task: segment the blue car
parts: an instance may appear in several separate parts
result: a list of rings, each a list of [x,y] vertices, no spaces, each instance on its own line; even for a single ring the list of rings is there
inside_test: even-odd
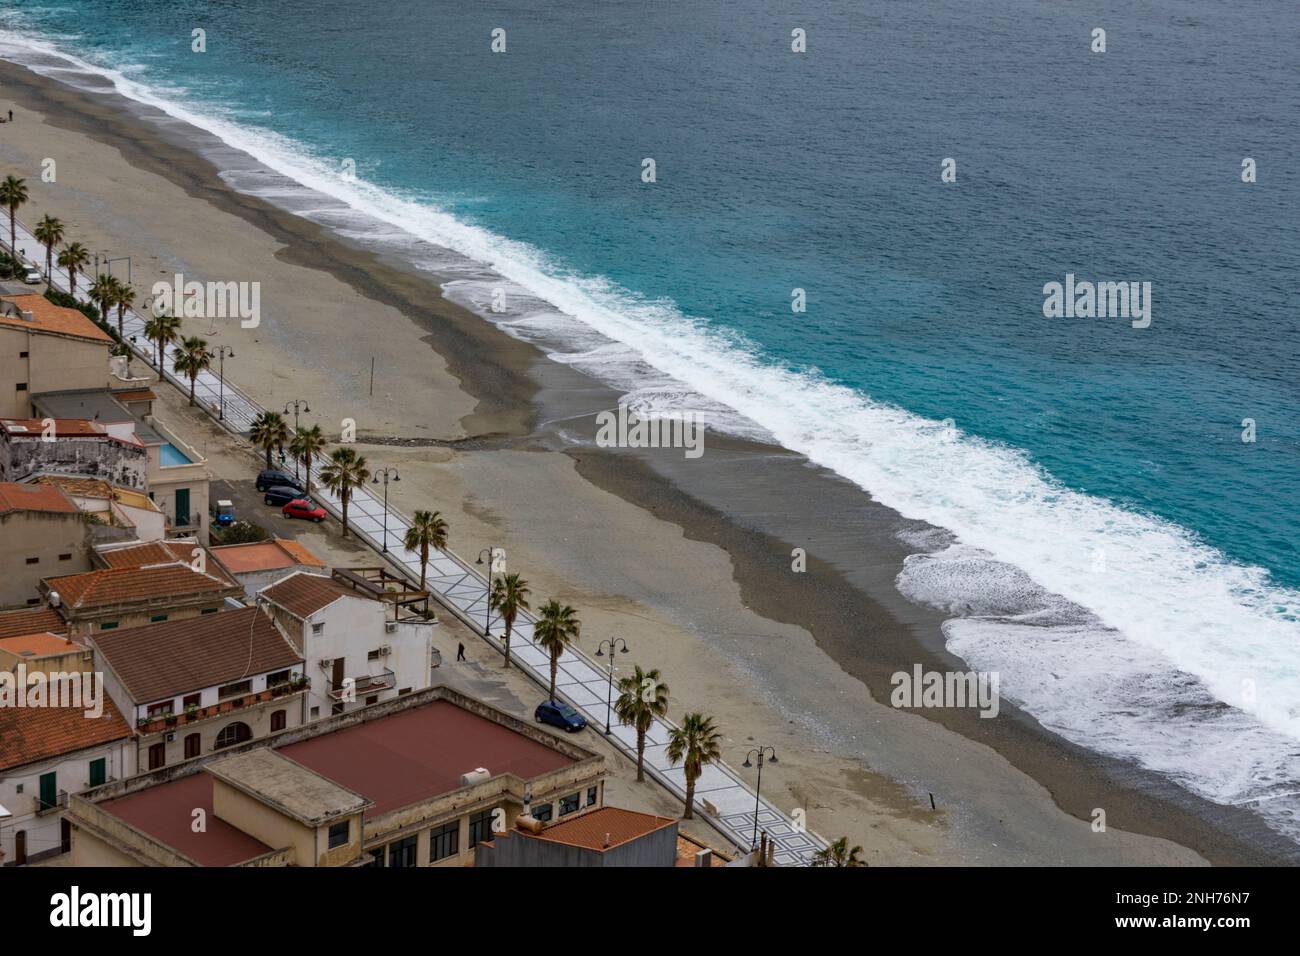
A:
[[[551,725],[569,732],[575,732],[583,730],[587,725],[586,719],[568,704],[557,701],[547,701],[539,704],[535,712],[535,718],[538,722]]]
[[[280,506],[304,497],[303,492],[291,486],[272,486],[264,490],[264,502],[268,505]]]

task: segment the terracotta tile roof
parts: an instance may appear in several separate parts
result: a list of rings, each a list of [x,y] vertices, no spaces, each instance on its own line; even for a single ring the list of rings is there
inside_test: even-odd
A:
[[[304,619],[342,597],[355,597],[365,599],[365,596],[343,586],[331,578],[299,571],[257,593],[280,606],[297,618]]]
[[[185,597],[210,594],[215,597],[242,592],[240,585],[216,566],[216,562],[209,562],[207,573],[199,573],[187,564],[174,563],[150,567],[106,569],[43,579],[42,584],[49,590],[58,592],[65,607],[76,610],[146,601],[166,596]]]
[[[268,541],[220,546],[211,549],[225,567],[234,573],[281,569],[301,565],[324,568],[324,563],[306,548],[295,541],[284,539],[272,539]]]
[[[101,437],[107,440],[112,438],[102,424],[84,419],[54,419],[54,437]],[[45,419],[0,419],[0,427],[8,436],[20,436],[39,437],[45,434]]]
[[[99,687],[104,711],[99,718],[86,717],[84,707],[0,707],[0,772],[17,767],[130,737],[132,732],[113,702]]]
[[[35,511],[51,513],[78,513],[76,506],[60,488],[39,484],[0,483],[0,514],[6,514],[18,511]]]
[[[198,546],[196,541],[153,541],[112,548],[103,548],[96,550],[96,557],[105,567],[113,569],[138,568],[166,564],[177,563],[190,564],[193,549]]]
[[[66,638],[66,636],[46,631],[0,638],[0,651],[5,651],[19,657],[34,657],[54,655],[85,650],[84,646]]]
[[[227,683],[256,674],[288,668],[300,668],[303,661],[267,615],[252,607],[120,630],[100,631],[92,640],[102,661],[113,670],[135,703],[144,704]]]
[[[58,634],[67,633],[68,627],[61,615],[53,609],[45,606],[0,612],[0,638],[17,636],[47,631]]]
[[[4,301],[13,303],[19,310],[30,311],[34,317],[30,322],[17,316],[0,313],[0,327],[15,327],[33,332],[58,335],[108,343],[113,341],[110,336],[78,310],[55,305],[40,294],[4,296]]]
[[[527,833],[530,837],[582,848],[602,851],[613,848],[666,827],[677,824],[676,820],[610,806],[605,806],[573,818],[550,825],[537,834]]]

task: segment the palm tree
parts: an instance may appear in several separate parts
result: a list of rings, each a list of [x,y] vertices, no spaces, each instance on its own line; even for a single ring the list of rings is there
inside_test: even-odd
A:
[[[685,811],[682,819],[692,819],[695,784],[705,766],[721,759],[720,747],[721,735],[714,726],[711,718],[695,713],[684,716],[682,725],[671,730],[666,753],[671,765],[684,760],[686,784]]]
[[[417,510],[414,514],[413,520],[404,537],[404,547],[410,551],[418,551],[420,556],[421,572],[420,587],[422,591],[425,587],[426,573],[430,547],[445,548],[447,541],[448,526],[438,511],[425,511]]]
[[[163,357],[167,346],[177,340],[179,331],[181,327],[181,318],[171,315],[153,315],[147,322],[144,328],[144,333],[147,339],[156,344],[156,363],[161,377]],[[60,256],[60,265],[64,264]]]
[[[621,678],[618,683],[620,695],[615,704],[615,711],[622,725],[634,727],[637,735],[637,782],[644,781],[643,762],[646,735],[652,726],[655,718],[665,716],[668,708],[669,687],[661,681],[661,675],[658,669],[644,671],[638,664],[632,675]]]
[[[90,259],[90,254],[80,242],[73,242],[66,246],[57,258],[57,264],[67,269],[69,277],[69,293],[75,300],[75,289],[78,271],[83,268]]]
[[[46,274],[47,280],[51,277],[53,260],[53,248],[64,240],[64,225],[59,219],[51,217],[47,213],[38,223],[34,230],[34,237],[46,247]]]
[[[816,852],[811,863],[812,867],[867,867],[867,863],[859,858],[862,848],[861,846],[848,847],[847,837],[842,837],[825,848]]]
[[[99,307],[101,322],[107,324],[108,310],[115,296],[118,285],[117,280],[110,275],[99,274],[88,291],[89,298]]]
[[[505,654],[503,667],[508,668],[510,663],[510,639],[514,622],[520,609],[529,609],[527,598],[530,592],[527,583],[516,573],[500,576],[493,583],[490,598],[490,610],[499,610],[505,623],[504,642]]]
[[[186,337],[174,353],[174,371],[189,378],[189,406],[195,405],[194,399],[195,385],[198,374],[209,368],[214,354],[208,349],[206,340],[196,337]]]
[[[542,606],[539,612],[540,615],[534,626],[534,635],[536,642],[550,654],[550,672],[549,699],[554,701],[555,693],[558,661],[563,651],[579,636],[580,623],[576,616],[576,612],[571,606],[559,604],[556,600],[552,599]]]
[[[272,468],[271,454],[273,449],[282,448],[289,439],[287,426],[282,414],[270,411],[263,411],[254,419],[249,432],[250,440],[264,451],[267,470]]]
[[[14,259],[19,259],[16,247],[15,217],[17,208],[27,202],[29,197],[26,189],[25,180],[8,175],[0,186],[0,204],[8,208],[10,221],[10,240],[9,247]]]
[[[327,443],[319,425],[314,425],[308,428],[297,427],[289,444],[290,454],[304,465],[306,477],[305,489],[307,494],[311,494],[311,464],[314,456],[323,451]]]
[[[131,308],[136,298],[136,294],[133,288],[125,283],[117,282],[114,295],[111,304],[116,307],[119,336],[124,338],[123,324],[125,311]]]
[[[370,476],[365,458],[358,455],[354,449],[345,447],[336,449],[332,454],[329,463],[321,470],[320,477],[322,484],[339,498],[341,507],[343,537],[348,537],[348,508],[354,489],[361,487]]]

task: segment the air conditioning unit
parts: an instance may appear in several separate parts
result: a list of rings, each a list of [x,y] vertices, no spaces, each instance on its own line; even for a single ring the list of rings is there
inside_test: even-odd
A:
[[[165,742],[169,743],[174,742],[176,736],[175,732],[169,732],[165,734]]]
[[[386,657],[391,655],[392,649],[390,645],[381,645],[377,650],[379,655],[382,657]]]
[[[388,633],[394,633],[397,629],[397,622],[385,622],[385,631]]]

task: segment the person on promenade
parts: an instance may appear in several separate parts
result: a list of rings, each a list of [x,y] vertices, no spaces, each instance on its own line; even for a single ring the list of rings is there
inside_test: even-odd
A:
[[[457,662],[467,661],[464,652],[465,649],[463,643],[458,642],[458,647]]]

